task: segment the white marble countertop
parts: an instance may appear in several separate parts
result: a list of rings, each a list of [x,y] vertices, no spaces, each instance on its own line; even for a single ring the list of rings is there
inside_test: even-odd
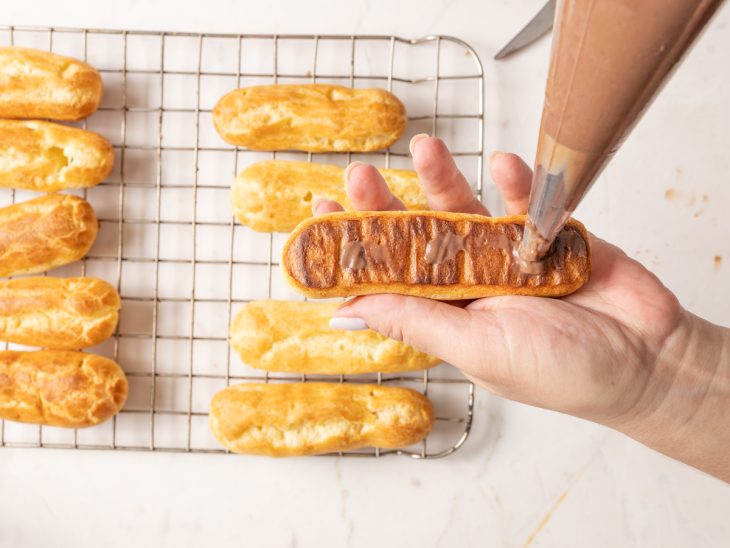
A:
[[[18,548],[29,546],[357,546],[726,546],[730,535],[730,486],[649,450],[614,432],[573,418],[505,401],[478,391],[474,432],[463,448],[447,459],[423,462],[403,458],[271,460],[214,455],[3,449],[0,453],[0,546]],[[730,202],[728,132],[730,125],[730,73],[726,70],[730,48],[730,8],[726,5],[581,207],[577,215],[599,235],[619,245],[654,271],[693,313],[730,326],[730,219],[721,208]],[[190,2],[121,0],[117,2],[13,2],[3,6],[1,24],[247,33],[375,33],[417,37],[429,34],[454,34],[471,44],[482,58],[486,74],[486,148],[516,151],[530,160],[534,152],[549,46],[547,39],[509,62],[493,63],[492,54],[541,7],[542,0],[350,1]],[[487,188],[487,200],[494,202],[494,193]]]

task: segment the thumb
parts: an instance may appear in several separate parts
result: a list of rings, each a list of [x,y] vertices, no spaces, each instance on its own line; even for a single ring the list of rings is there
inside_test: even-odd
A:
[[[460,367],[474,361],[475,347],[472,336],[473,328],[471,317],[473,313],[468,310],[439,301],[422,298],[388,294],[380,294],[356,298],[346,303],[336,311],[330,324],[334,328],[356,329],[368,327],[387,337],[404,342],[421,351]]]

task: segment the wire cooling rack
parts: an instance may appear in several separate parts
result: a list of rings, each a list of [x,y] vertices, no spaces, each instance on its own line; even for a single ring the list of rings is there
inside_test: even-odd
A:
[[[407,143],[412,135],[426,131],[444,138],[477,194],[482,196],[483,150],[483,70],[475,51],[461,40],[443,35],[411,40],[394,36],[286,35],[237,35],[0,26],[0,44],[34,47],[86,60],[102,73],[106,91],[99,111],[78,125],[104,134],[114,145],[117,167],[105,183],[80,193],[93,204],[101,223],[98,240],[85,260],[53,271],[54,276],[94,275],[116,284],[124,303],[115,337],[88,351],[118,360],[128,376],[131,391],[125,408],[113,420],[91,429],[73,430],[0,422],[0,446],[199,452],[225,452],[209,432],[207,415],[211,396],[228,384],[245,381],[280,382],[304,381],[369,382],[408,386],[429,395],[437,415],[434,431],[419,445],[395,451],[372,449],[343,453],[347,456],[377,456],[393,453],[419,458],[442,457],[452,453],[466,441],[473,420],[474,386],[446,365],[413,374],[326,377],[266,373],[244,365],[227,345],[227,330],[234,313],[247,301],[266,298],[302,300],[283,283],[278,260],[286,234],[261,234],[235,223],[229,209],[229,186],[235,175],[251,162],[274,157],[341,164],[360,159],[382,167],[410,168]],[[232,89],[247,85],[306,82],[334,83],[356,87],[382,87],[394,92],[405,104],[410,118],[406,135],[387,151],[365,154],[258,153],[226,145],[214,131],[210,112],[217,99]],[[0,190],[1,206],[33,197],[31,192]]]

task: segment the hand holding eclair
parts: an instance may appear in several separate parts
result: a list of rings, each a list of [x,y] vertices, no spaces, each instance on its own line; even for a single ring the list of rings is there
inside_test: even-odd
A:
[[[520,296],[502,296],[448,303],[417,297],[388,294],[359,297],[340,307],[332,321],[332,327],[370,328],[453,364],[479,385],[503,397],[585,418],[612,427],[663,453],[730,482],[730,461],[725,457],[730,438],[730,330],[710,324],[684,310],[675,297],[652,273],[609,243],[591,235],[592,271],[590,280],[576,293],[560,299]],[[489,215],[487,209],[477,200],[442,140],[417,134],[410,143],[413,160],[431,209]],[[508,216],[526,212],[532,175],[528,166],[514,154],[496,153],[490,159],[490,173],[502,194]],[[404,210],[374,167],[354,162],[345,172],[347,192],[355,210]],[[324,199],[313,204],[315,215],[342,211],[340,204]]]

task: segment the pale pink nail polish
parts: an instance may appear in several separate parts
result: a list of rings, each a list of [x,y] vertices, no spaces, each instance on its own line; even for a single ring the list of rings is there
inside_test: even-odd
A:
[[[349,331],[364,330],[369,328],[366,323],[362,318],[352,317],[332,317],[329,322],[329,327],[333,329]]]

